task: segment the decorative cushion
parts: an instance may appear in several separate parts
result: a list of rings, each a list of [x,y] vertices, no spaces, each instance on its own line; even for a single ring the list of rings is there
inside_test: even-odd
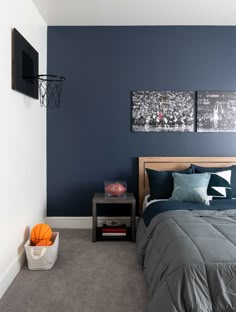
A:
[[[211,173],[211,177],[209,183],[207,192],[209,197],[209,200],[214,199],[219,199],[223,198],[232,199],[232,194],[231,185],[230,180],[231,182],[231,170],[226,170],[228,171],[213,172]]]
[[[218,172],[222,171],[231,170],[231,181],[232,197],[236,197],[236,166],[234,165],[227,167],[204,167],[193,164],[191,166],[193,170],[193,173],[197,173],[212,172]]]
[[[149,182],[150,194],[149,200],[158,199],[166,199],[170,198],[173,191],[173,180],[172,173],[176,172],[174,171],[159,171],[150,169],[146,169],[148,177]],[[190,167],[186,169],[181,171],[177,171],[177,173],[185,174],[189,174],[193,173],[192,168]]]
[[[192,202],[204,204],[209,205],[208,195],[207,194],[207,190],[209,182],[211,175],[210,173],[192,174],[182,174],[174,173],[172,174],[174,181],[174,189],[171,198],[168,200],[174,200],[188,202]]]

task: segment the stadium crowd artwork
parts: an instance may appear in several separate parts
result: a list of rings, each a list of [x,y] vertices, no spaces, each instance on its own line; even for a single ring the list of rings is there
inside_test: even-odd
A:
[[[136,132],[169,132],[173,131],[186,132],[194,132],[194,117],[195,109],[194,111],[195,101],[195,92],[189,91],[137,91],[132,93],[132,130]]]
[[[196,92],[192,91],[132,91],[132,130],[135,132],[193,132],[197,129],[197,132],[236,132],[236,92],[230,91],[200,91]]]
[[[212,91],[201,91],[197,93],[197,132],[236,132],[236,92]]]

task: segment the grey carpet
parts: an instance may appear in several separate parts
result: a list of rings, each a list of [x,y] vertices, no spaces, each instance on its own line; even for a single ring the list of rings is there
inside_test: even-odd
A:
[[[130,242],[110,241],[91,243],[91,230],[80,230],[60,229],[60,241],[58,258],[54,268],[48,271],[29,271],[25,265],[14,281],[0,301],[0,312],[7,312],[107,312],[143,312],[147,298],[147,294],[142,272],[139,269],[136,260],[136,255],[135,244]]]

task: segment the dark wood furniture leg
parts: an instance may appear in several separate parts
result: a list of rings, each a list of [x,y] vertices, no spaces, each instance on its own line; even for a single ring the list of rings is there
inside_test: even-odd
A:
[[[132,203],[131,222],[131,232],[132,230],[131,234],[132,242],[134,242],[137,240],[135,239],[136,233],[136,205],[134,200]]]
[[[92,241],[95,242],[96,242],[96,238],[97,222],[97,209],[95,200],[93,200],[93,208],[92,206],[93,214],[93,224],[92,237]]]

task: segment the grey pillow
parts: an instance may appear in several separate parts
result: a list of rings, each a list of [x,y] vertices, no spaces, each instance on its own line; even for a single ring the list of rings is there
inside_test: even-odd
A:
[[[182,174],[174,173],[172,174],[174,181],[174,189],[172,195],[169,199],[170,200],[174,200],[188,202],[192,202],[204,204],[209,205],[209,203],[207,191],[209,182],[211,175],[210,173],[190,174]]]

